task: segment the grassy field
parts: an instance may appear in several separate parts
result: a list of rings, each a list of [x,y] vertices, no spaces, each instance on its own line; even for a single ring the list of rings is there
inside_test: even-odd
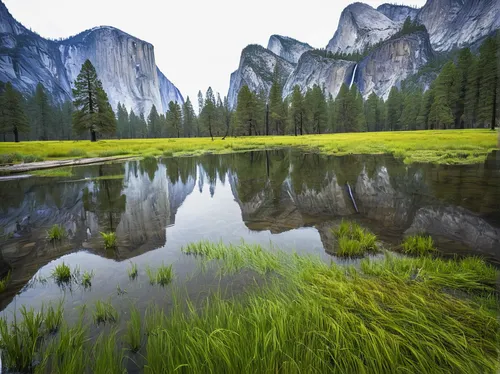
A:
[[[0,143],[0,154],[5,158],[14,158],[17,162],[27,159],[28,161],[42,159],[47,160],[91,157],[164,155],[169,156],[193,155],[207,153],[226,153],[282,147],[294,147],[329,154],[341,155],[350,154],[392,154],[408,163],[425,162],[444,164],[469,164],[483,162],[489,152],[497,147],[497,133],[489,130],[449,130],[445,131],[426,131],[363,133],[293,136],[227,138],[226,140],[205,138],[104,140],[94,143],[87,141],[57,141],[10,143]]]
[[[221,277],[243,271],[265,280],[260,286],[253,286],[242,294],[228,297],[221,288],[195,304],[179,290],[175,291],[173,306],[166,312],[152,303],[142,316],[132,304],[130,312],[118,313],[110,302],[96,302],[87,313],[83,308],[80,322],[72,326],[60,319],[60,308],[41,311],[21,309],[22,317],[10,325],[0,318],[0,342],[5,367],[14,371],[42,373],[121,373],[126,369],[148,373],[182,372],[189,373],[495,373],[499,370],[498,351],[500,340],[499,302],[494,290],[498,272],[480,259],[444,260],[429,257],[405,258],[387,253],[381,260],[363,259],[359,269],[321,262],[319,258],[266,250],[244,244],[233,246],[203,242],[186,246],[182,252],[199,258],[201,267],[214,266]],[[109,324],[95,343],[87,338],[91,324]],[[125,330],[114,328],[125,320]]]

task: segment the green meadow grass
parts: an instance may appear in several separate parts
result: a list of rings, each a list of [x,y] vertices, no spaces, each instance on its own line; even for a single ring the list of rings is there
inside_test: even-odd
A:
[[[37,317],[28,311],[22,319],[9,326],[5,320],[0,320],[0,335],[5,367],[14,371],[34,371],[38,373],[123,373],[127,361],[137,365],[137,372],[154,373],[181,372],[324,373],[495,373],[499,370],[498,349],[500,342],[499,300],[495,290],[498,271],[480,259],[448,260],[425,257],[407,258],[390,254],[381,259],[363,259],[359,267],[328,264],[317,257],[285,253],[278,250],[267,251],[258,246],[243,244],[232,246],[203,242],[186,246],[183,251],[198,258],[201,265],[208,262],[222,269],[221,275],[250,269],[263,281],[250,286],[242,293],[227,295],[223,286],[193,301],[180,290],[174,290],[173,302],[165,310],[153,302],[146,310],[142,327],[139,312],[132,307],[126,330],[120,335],[113,329],[92,341],[82,320],[73,328],[63,322],[59,333],[50,340],[42,338]],[[102,303],[100,310],[114,310],[110,303]],[[31,345],[34,350],[18,350]]]
[[[67,159],[85,157],[135,156],[172,156],[195,155],[207,153],[227,153],[274,148],[293,147],[309,151],[313,150],[326,154],[342,155],[349,154],[392,154],[408,163],[419,162],[428,162],[440,164],[470,164],[483,162],[490,151],[497,148],[497,133],[484,129],[472,130],[445,130],[390,132],[335,134],[292,136],[244,137],[210,140],[210,138],[152,139],[136,139],[104,140],[93,143],[86,141],[60,141],[8,143],[0,143],[0,155],[21,154],[46,159]]]

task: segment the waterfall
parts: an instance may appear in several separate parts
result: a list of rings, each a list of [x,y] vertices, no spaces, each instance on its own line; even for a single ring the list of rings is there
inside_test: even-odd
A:
[[[355,79],[356,73],[358,66],[358,64],[356,64],[354,68],[351,80],[349,87],[349,89],[351,89]]]

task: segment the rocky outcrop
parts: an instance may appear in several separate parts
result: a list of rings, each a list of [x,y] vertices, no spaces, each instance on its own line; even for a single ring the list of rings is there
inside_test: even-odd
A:
[[[427,2],[420,12],[418,16],[419,21],[427,27],[430,35],[433,48],[438,51],[449,51],[455,48],[459,48],[474,43],[491,34],[500,28],[500,2],[496,0],[433,0]]]
[[[337,53],[346,53],[361,52],[365,50],[368,46],[372,46],[382,41],[387,39],[399,31],[400,25],[370,6],[362,3],[354,3],[345,8],[341,15],[338,27],[334,36],[327,45],[327,50]]]
[[[120,102],[137,113],[148,113],[154,104],[160,111],[167,111],[166,103],[172,100],[182,103],[183,99],[178,91],[163,75],[156,66],[154,47],[150,44],[125,33],[115,28],[105,26],[88,30],[66,40],[56,41],[47,40],[28,30],[18,23],[9,13],[4,4],[0,2],[1,37],[0,42],[0,80],[12,82],[15,88],[26,94],[32,94],[38,82],[42,82],[57,103],[72,99],[71,89],[84,61],[88,59],[93,63],[107,93],[113,108]]]
[[[267,96],[272,85],[273,76],[276,66],[283,82],[289,76],[293,69],[294,65],[267,49],[259,45],[248,45],[242,52],[239,67],[231,76],[228,98],[229,104],[233,109],[236,106],[238,94],[242,86],[247,85],[251,91],[256,92],[264,91]]]
[[[331,94],[336,97],[343,83],[349,84],[356,64],[350,61],[338,60],[326,57],[320,52],[306,52],[301,57],[297,66],[287,80],[284,87],[283,96],[287,97],[293,92],[293,88],[298,85],[304,93],[308,88],[312,88],[315,84],[325,89],[325,92]]]
[[[366,99],[373,91],[380,97],[387,98],[392,87],[397,86],[406,78],[415,73],[432,58],[433,53],[427,32],[418,32],[388,41],[372,52],[359,64],[357,77],[355,81],[363,95]]]
[[[420,9],[412,7],[402,5],[388,4],[383,4],[376,9],[390,19],[396,22],[403,23],[409,16],[413,21],[417,17]]]
[[[297,64],[300,58],[304,53],[313,49],[310,45],[285,36],[276,35],[272,35],[269,40],[268,44],[267,49],[289,62],[293,64]]]

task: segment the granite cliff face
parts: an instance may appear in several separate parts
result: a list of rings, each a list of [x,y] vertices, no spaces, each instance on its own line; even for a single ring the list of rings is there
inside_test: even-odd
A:
[[[284,36],[276,35],[272,35],[269,40],[267,49],[289,62],[293,64],[297,64],[302,54],[313,49],[309,44],[301,42],[297,40]]]
[[[387,39],[399,31],[400,27],[398,23],[394,22],[382,13],[363,3],[355,3],[350,5],[342,12],[337,30],[334,36],[327,45],[326,49],[335,53],[339,52],[344,53],[362,52],[366,47],[377,44],[379,42]]]
[[[399,86],[401,82],[409,76],[418,72],[420,68],[426,64],[432,57],[433,53],[427,32],[418,32],[395,39],[387,41],[361,61],[358,67],[358,73],[354,81],[366,99],[373,91],[380,97],[387,99],[390,91],[393,86]]]
[[[325,89],[325,93],[337,96],[341,84],[355,82],[366,99],[372,92],[386,99],[391,88],[400,85],[401,81],[414,74],[433,57],[436,52],[446,52],[456,48],[479,43],[496,30],[500,29],[500,0],[428,0],[425,6],[419,9],[400,5],[384,4],[375,9],[363,3],[352,3],[342,13],[337,30],[325,49],[334,53],[361,53],[369,47],[373,49],[357,63],[331,58],[323,51],[309,50],[307,44],[285,37],[274,35],[270,38],[267,51],[282,58],[293,65],[284,85],[284,97],[289,96],[296,84],[304,92],[315,84]],[[260,64],[257,59],[253,59],[251,70],[245,62],[242,55],[242,62],[239,69],[232,76],[229,96],[235,98],[242,84],[248,84],[249,88],[255,91],[263,88],[260,77],[264,75],[271,76],[268,63]],[[418,32],[395,37],[408,17],[426,26],[428,33]],[[421,85],[426,89],[431,82],[427,81]],[[261,47],[259,54],[266,55],[266,50]]]
[[[294,65],[271,51],[259,45],[248,45],[242,52],[239,67],[231,76],[230,85],[228,96],[229,105],[234,108],[236,106],[238,94],[242,86],[247,85],[251,91],[256,92],[264,91],[267,94],[270,90],[272,84],[273,74],[277,65],[279,73],[284,81],[289,76],[293,69]]]
[[[160,72],[156,65],[154,48],[151,44],[138,39],[115,28],[104,26],[85,31],[71,38],[57,42],[45,39],[30,31],[16,21],[9,13],[4,4],[0,1],[0,80],[12,82],[15,88],[26,94],[33,93],[37,84],[41,81],[58,103],[72,98],[71,88],[85,60],[89,59],[93,63],[107,93],[114,109],[119,102],[138,113],[148,113],[154,104],[160,111],[167,111],[166,103],[172,100],[183,104],[183,97],[174,85]]]
[[[338,93],[343,82],[349,86],[355,67],[355,63],[351,61],[338,60],[322,56],[321,53],[313,52],[306,52],[301,57],[296,67],[288,78],[284,86],[283,92],[283,96],[287,97],[293,92],[293,88],[297,85],[304,91],[312,87],[316,84],[325,89],[325,92],[330,93],[335,97]]]

